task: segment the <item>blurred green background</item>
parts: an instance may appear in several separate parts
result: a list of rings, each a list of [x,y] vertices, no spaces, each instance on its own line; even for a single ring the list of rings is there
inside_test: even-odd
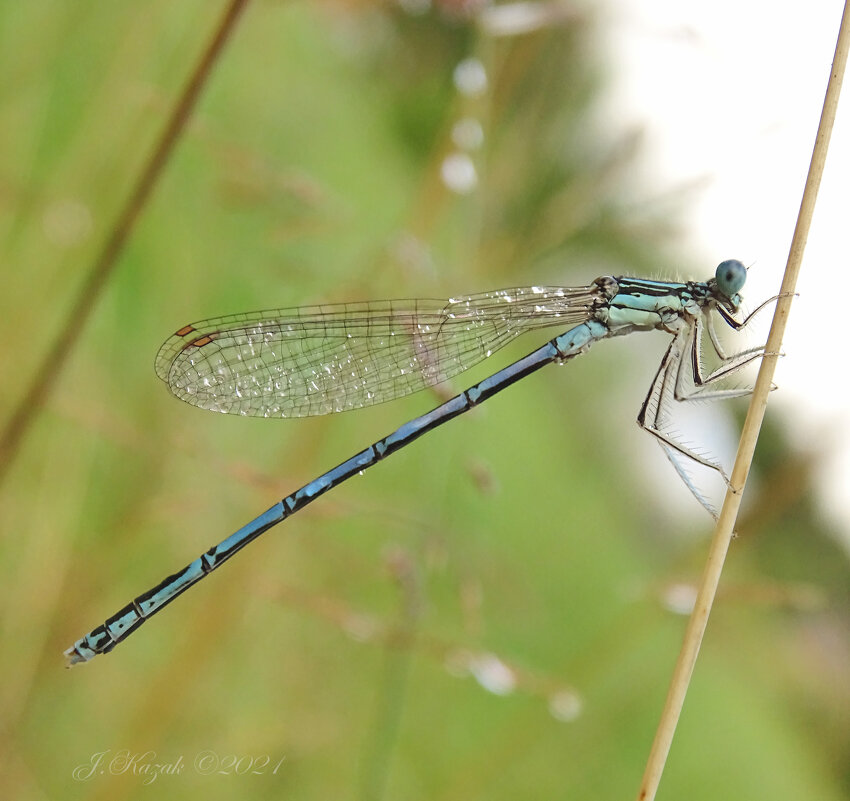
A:
[[[678,609],[701,572],[711,521],[695,506],[689,523],[670,511],[663,492],[684,493],[659,450],[637,458],[634,415],[664,347],[663,337],[601,346],[563,370],[547,369],[343,486],[263,538],[105,657],[68,672],[61,651],[124,604],[296,488],[438,402],[436,392],[332,418],[272,422],[205,414],[172,399],[153,374],[153,356],[167,334],[193,319],[256,308],[387,297],[439,297],[517,284],[585,284],[601,273],[705,278],[705,260],[672,264],[682,233],[673,203],[641,204],[631,171],[641,152],[633,131],[600,130],[592,108],[608,74],[595,17],[573,8],[523,36],[494,36],[474,2],[437,6],[266,2],[249,5],[87,326],[0,490],[2,628],[0,710],[2,791],[5,798],[137,798],[448,799],[632,798],[637,790],[685,625]],[[60,328],[87,271],[224,7],[220,2],[72,3],[34,1],[0,5],[0,360],[0,419],[6,420]],[[850,598],[847,561],[823,523],[809,490],[817,453],[791,453],[777,428],[768,428],[659,798],[850,799]],[[472,192],[455,193],[444,180],[446,158],[457,153],[478,177]],[[460,92],[452,76],[467,59],[478,59],[489,81],[483,94]],[[546,340],[530,336],[454,385],[462,388]],[[458,150],[456,124],[476,118],[485,134],[480,149]],[[184,765],[176,776],[139,773],[158,763]]]

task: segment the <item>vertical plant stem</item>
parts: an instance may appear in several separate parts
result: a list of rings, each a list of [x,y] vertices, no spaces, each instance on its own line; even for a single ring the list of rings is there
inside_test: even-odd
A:
[[[703,575],[647,764],[637,801],[650,801],[655,798],[706,627],[733,531],[763,418],[794,293],[827,154],[850,44],[850,21],[845,3],[833,62],[811,161],[780,293],[760,369],[744,425],[729,486],[714,533]]]

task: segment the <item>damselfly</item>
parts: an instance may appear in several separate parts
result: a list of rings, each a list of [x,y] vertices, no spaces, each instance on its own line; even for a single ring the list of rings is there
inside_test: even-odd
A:
[[[693,451],[664,430],[670,402],[747,395],[748,389],[719,388],[717,383],[764,353],[760,346],[726,356],[714,325],[718,317],[737,331],[751,318],[740,319],[741,291],[747,271],[740,261],[728,260],[718,266],[715,277],[705,282],[676,283],[624,277],[600,277],[584,288],[526,287],[456,297],[448,300],[402,300],[293,308],[220,317],[184,326],[165,341],[156,358],[156,372],[178,398],[198,407],[223,413],[268,417],[300,417],[329,414],[381,403],[439,384],[482,361],[522,333],[558,325],[571,327],[533,352],[400,428],[286,497],[181,570],[131,602],[64,652],[69,666],[111,650],[158,611],[253,540],[347,478],[358,474],[432,429],[478,405],[506,387],[551,362],[562,363],[588,350],[595,341],[638,331],[662,330],[673,336],[638,414],[638,424],[655,437],[693,494],[712,515],[715,511],[689,479],[680,461],[688,458],[727,477],[718,463]],[[713,348],[717,363],[707,371],[702,360],[703,345]]]

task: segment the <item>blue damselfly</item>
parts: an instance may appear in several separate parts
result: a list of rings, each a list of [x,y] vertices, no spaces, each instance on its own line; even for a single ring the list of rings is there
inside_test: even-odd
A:
[[[69,666],[111,650],[150,617],[253,540],[330,489],[547,364],[565,362],[586,351],[595,341],[638,331],[662,330],[673,336],[638,414],[638,424],[655,437],[693,494],[712,515],[714,510],[688,477],[679,460],[690,459],[727,477],[718,463],[693,451],[664,430],[670,402],[733,397],[749,393],[745,388],[719,388],[717,382],[764,354],[761,346],[727,356],[714,326],[717,317],[737,331],[753,316],[741,319],[741,291],[747,271],[740,261],[728,260],[718,266],[715,277],[705,282],[678,283],[626,277],[600,277],[588,286],[571,288],[541,286],[500,290],[442,300],[409,300],[327,305],[231,315],[186,325],[166,340],[156,358],[156,372],[178,398],[201,408],[229,414],[287,418],[329,414],[381,403],[439,384],[482,361],[522,333],[559,325],[570,328],[528,355],[394,431],[285,498],[181,570],[134,600],[65,651]],[[717,364],[709,370],[703,365],[702,348],[706,341],[716,354]]]

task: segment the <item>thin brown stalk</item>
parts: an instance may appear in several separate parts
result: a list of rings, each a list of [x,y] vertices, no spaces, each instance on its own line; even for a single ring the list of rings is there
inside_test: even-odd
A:
[[[21,443],[43,405],[111,275],[135,225],[185,128],[192,111],[238,19],[248,0],[230,0],[210,40],[178,98],[163,130],[83,283],[78,295],[56,337],[36,371],[33,379],[21,398],[0,434],[0,486],[18,452]]]
[[[704,572],[651,750],[638,796],[638,801],[650,801],[655,798],[706,627],[733,531],[763,418],[794,293],[827,154],[850,44],[850,20],[845,2],[835,53],[812,157],[780,293],[756,384],[743,428],[730,483],[711,543]]]

